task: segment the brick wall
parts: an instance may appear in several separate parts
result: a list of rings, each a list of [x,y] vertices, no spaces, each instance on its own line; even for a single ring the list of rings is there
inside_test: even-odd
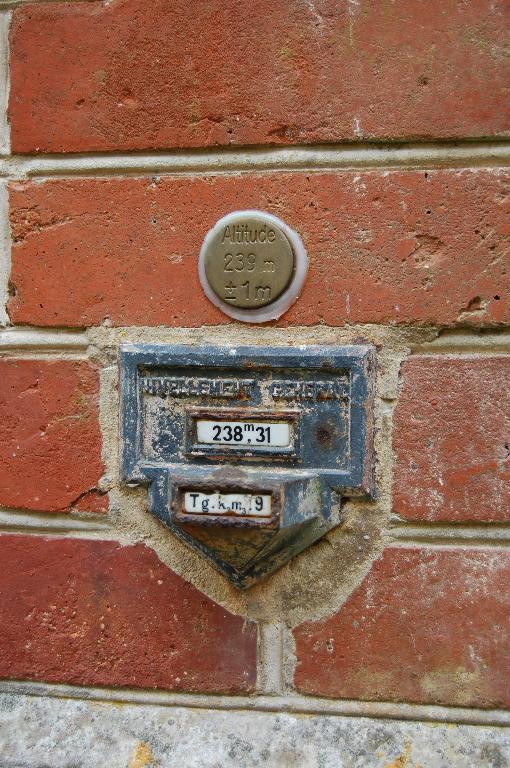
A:
[[[0,672],[4,694],[51,700],[91,698],[177,707],[284,712],[320,715],[312,729],[293,721],[294,735],[285,753],[264,752],[262,730],[245,737],[251,753],[225,752],[222,765],[337,764],[320,736],[334,719],[364,715],[376,734],[381,716],[397,720],[356,765],[451,765],[446,755],[456,753],[461,766],[508,764],[510,747],[497,727],[510,722],[510,115],[509,4],[499,0],[409,0],[402,2],[268,0],[31,2],[0,0],[2,86],[0,220]],[[348,501],[344,523],[265,582],[242,594],[148,515],[145,488],[128,488],[119,478],[117,349],[125,341],[257,344],[370,343],[376,347],[376,499]],[[231,321],[207,300],[198,282],[197,259],[204,234],[221,216],[239,208],[257,208],[277,215],[298,231],[310,257],[310,271],[301,297],[279,321],[254,327]],[[170,739],[158,741],[154,725],[131,725],[129,754],[83,752],[82,765],[170,765]],[[25,717],[26,742],[0,741],[0,754],[25,766],[49,759]],[[440,727],[423,740],[409,723],[432,721],[491,725],[452,741]],[[188,765],[213,765],[221,747],[212,745],[195,763],[188,752]],[[52,765],[68,764],[55,751]]]

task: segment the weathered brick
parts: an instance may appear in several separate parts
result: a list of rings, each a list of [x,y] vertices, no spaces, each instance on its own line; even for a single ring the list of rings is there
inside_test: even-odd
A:
[[[306,623],[295,630],[297,665],[294,684],[301,692],[330,697],[419,702],[435,704],[488,707],[510,707],[510,690],[508,683],[510,671],[510,553],[506,550],[447,548],[390,547],[373,565],[367,577],[336,614],[321,621]]]
[[[256,625],[227,612],[161,563],[152,550],[140,545],[124,547],[113,542],[4,535],[0,537],[1,562],[0,579],[0,676],[5,678],[40,680],[88,685],[129,686],[188,691],[226,692],[249,691],[254,687],[256,668]]]
[[[13,148],[18,152],[56,152],[186,147],[210,145],[325,142],[365,138],[423,138],[504,135],[510,134],[508,31],[510,16],[508,3],[479,0],[460,3],[456,0],[408,0],[404,3],[344,2],[333,0],[274,2],[270,0],[216,0],[204,3],[126,0],[109,4],[87,2],[26,4],[14,12],[11,40],[11,89],[10,112]]]
[[[407,359],[401,370],[402,386],[395,413],[393,439],[395,463],[393,510],[406,519],[438,521],[474,521],[489,522],[510,520],[510,357],[445,357],[417,356]]]
[[[85,326],[94,324],[196,326],[229,321],[204,296],[198,281],[198,253],[206,231],[220,216],[239,208],[257,208],[278,214],[301,233],[310,257],[310,272],[302,296],[280,322],[286,324],[381,322],[485,325],[510,320],[508,250],[510,200],[508,193],[510,175],[507,171],[470,170],[407,171],[351,173],[286,173],[198,178],[178,177],[51,180],[44,183],[22,183],[11,186],[11,222],[14,240],[12,259],[10,317],[17,324]]]
[[[84,361],[4,359],[0,361],[0,504],[9,507],[55,512],[67,511],[73,504],[79,509],[98,512],[106,509],[107,497],[96,490],[103,471],[101,456],[101,439],[98,420],[98,396],[99,380],[97,368]]]

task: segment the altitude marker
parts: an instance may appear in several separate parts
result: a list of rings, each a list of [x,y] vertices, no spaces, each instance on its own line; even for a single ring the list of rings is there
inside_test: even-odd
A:
[[[206,235],[200,254],[199,263],[200,280],[208,298],[228,315],[249,322],[262,322],[279,317],[297,298],[306,275],[308,263],[304,247],[298,235],[285,223],[273,215],[258,211],[248,210],[234,212],[220,219]]]

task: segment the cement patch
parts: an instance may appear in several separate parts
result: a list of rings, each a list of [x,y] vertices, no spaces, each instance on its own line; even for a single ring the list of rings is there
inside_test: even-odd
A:
[[[0,768],[178,768],[406,768],[504,768],[510,764],[510,731],[497,727],[423,723],[354,717],[301,715],[233,710],[214,710],[90,702],[2,693],[0,697]]]

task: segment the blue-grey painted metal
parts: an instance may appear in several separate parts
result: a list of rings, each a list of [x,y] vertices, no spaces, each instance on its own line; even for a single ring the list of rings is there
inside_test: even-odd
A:
[[[375,363],[373,349],[367,346],[227,347],[140,344],[122,346],[120,356],[121,378],[121,425],[123,478],[128,482],[149,484],[149,510],[182,540],[203,554],[236,585],[243,589],[273,571],[341,521],[338,500],[345,496],[370,495],[373,491],[372,428],[373,381]],[[293,439],[291,447],[204,445],[197,443],[195,425],[198,418],[246,421],[280,419],[291,423]],[[272,493],[274,514],[270,520],[241,519],[235,516],[193,518],[182,511],[183,490],[192,488],[209,492]]]

